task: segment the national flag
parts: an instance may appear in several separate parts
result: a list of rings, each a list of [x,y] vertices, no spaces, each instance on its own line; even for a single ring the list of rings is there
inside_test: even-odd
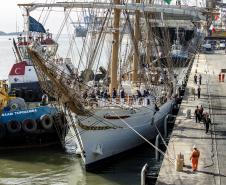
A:
[[[26,62],[20,62],[15,64],[14,64],[9,74],[10,76],[13,75],[24,75],[25,74],[25,70]]]
[[[216,22],[219,18],[219,15],[215,15],[214,19]]]
[[[164,0],[164,2],[167,2],[165,3],[170,4],[172,0]]]
[[[213,32],[216,32],[216,30],[213,25],[212,23],[209,29],[210,30]]]
[[[46,33],[46,31],[43,25],[32,17],[30,15],[29,17],[29,31],[37,32]]]

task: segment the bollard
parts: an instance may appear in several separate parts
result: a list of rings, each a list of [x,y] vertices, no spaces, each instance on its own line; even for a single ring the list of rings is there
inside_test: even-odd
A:
[[[180,155],[179,153],[176,157],[175,166],[175,170],[179,172],[183,171],[184,161],[184,155],[180,153]]]
[[[155,143],[155,147],[158,148],[159,148],[159,141],[160,137],[159,133],[156,137]],[[159,151],[156,149],[155,150],[155,155],[156,161],[159,161],[160,159]]]
[[[143,167],[141,171],[141,185],[146,185],[146,177],[149,167],[147,163],[143,166]]]
[[[191,117],[191,109],[187,109],[186,116],[187,119],[190,119]]]
[[[166,138],[168,134],[167,127],[168,123],[169,113],[166,117],[165,115],[164,122],[164,138]]]

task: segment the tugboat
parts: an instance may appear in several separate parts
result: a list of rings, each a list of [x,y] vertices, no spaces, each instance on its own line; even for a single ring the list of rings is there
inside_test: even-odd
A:
[[[45,30],[42,24],[35,20],[33,17],[29,16],[28,19],[28,31],[22,34],[20,34],[16,41],[13,38],[13,43],[16,55],[16,63],[12,67],[8,76],[9,91],[19,97],[23,98],[27,102],[40,102],[44,92],[42,90],[40,86],[39,80],[34,67],[31,59],[27,52],[27,49],[32,42],[36,40],[40,42],[44,50],[47,50],[50,55],[56,51],[59,45],[52,39],[52,34]],[[65,59],[61,58],[55,60],[56,64],[63,69],[65,73],[70,73],[74,70],[70,59],[68,58]]]
[[[53,145],[59,145],[63,144],[61,139],[60,139],[59,135],[63,135],[67,133],[66,121],[63,114],[59,112],[54,108],[47,105],[48,101],[44,95],[41,104],[42,105],[38,105],[30,107],[25,103],[24,99],[13,96],[9,96],[6,92],[7,90],[7,86],[4,81],[0,81],[0,150],[15,149],[27,148],[32,147],[41,147]],[[61,130],[65,127],[64,131]]]

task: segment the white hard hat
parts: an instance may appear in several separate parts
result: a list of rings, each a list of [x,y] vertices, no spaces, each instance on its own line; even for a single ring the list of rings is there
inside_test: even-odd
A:
[[[193,149],[197,148],[196,145],[193,145]]]

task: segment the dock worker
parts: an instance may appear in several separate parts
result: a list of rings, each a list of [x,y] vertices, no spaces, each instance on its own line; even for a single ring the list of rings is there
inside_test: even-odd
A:
[[[199,75],[199,83],[201,86],[202,81],[202,77],[200,73]]]
[[[195,73],[194,78],[194,83],[197,84],[197,75]]]
[[[192,163],[192,171],[196,171],[198,167],[198,161],[200,156],[200,152],[197,148],[195,144],[193,147],[193,148],[192,152],[190,156],[190,159]]]
[[[194,86],[191,90],[192,95],[193,95],[195,101],[195,90]]]
[[[200,98],[201,90],[200,86],[198,86],[197,91],[198,100]]]
[[[199,109],[200,118],[199,121],[201,121],[203,117],[203,113],[204,109],[202,105],[201,105]]]
[[[200,119],[200,111],[198,106],[197,106],[194,113],[195,114],[196,124]]]
[[[209,126],[211,123],[211,118],[210,120],[209,115],[210,114],[206,113],[203,120],[204,120],[204,124],[206,129],[206,134],[207,134],[209,130]]]

